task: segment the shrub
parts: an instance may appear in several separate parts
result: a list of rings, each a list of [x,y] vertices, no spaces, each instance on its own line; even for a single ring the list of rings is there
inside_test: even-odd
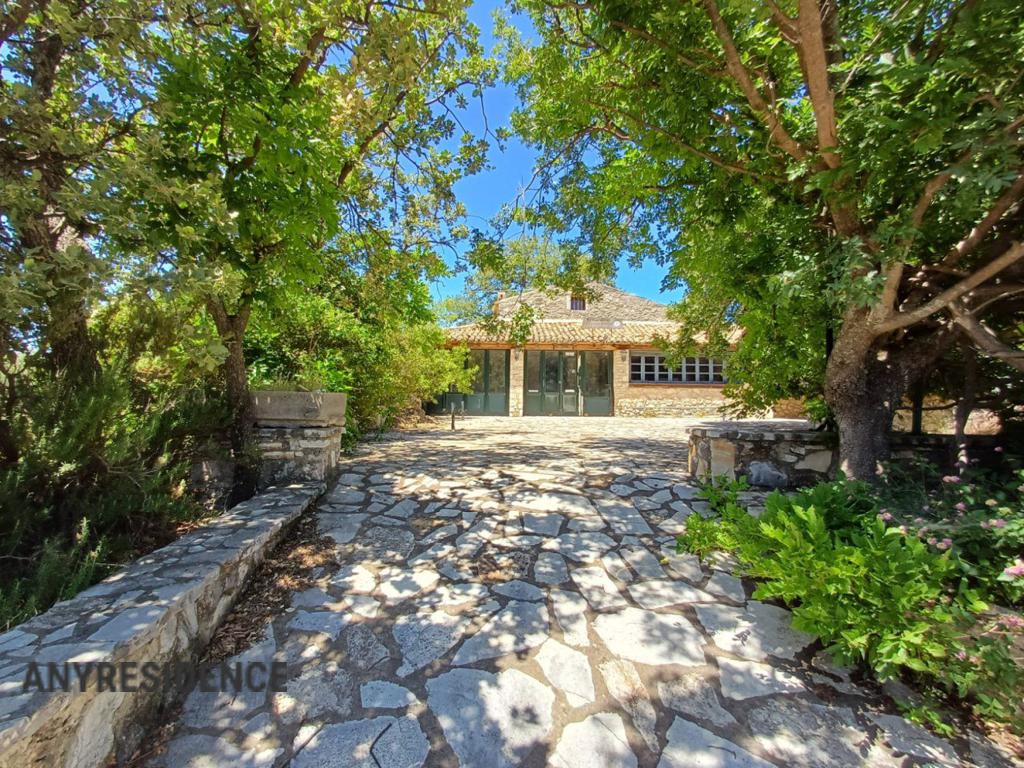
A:
[[[32,370],[20,379],[23,394],[16,422],[19,462],[0,471],[0,631],[48,608],[53,602],[73,596],[134,556],[170,541],[178,524],[201,515],[204,511],[185,494],[185,484],[192,448],[200,439],[217,402],[204,402],[201,389],[148,388],[132,366],[115,362],[103,368],[92,383],[71,392],[59,378]]]
[[[736,486],[711,486],[704,494],[718,514],[717,520],[691,516],[679,541],[680,548],[705,556],[710,549],[720,548],[735,552],[745,573],[759,580],[754,597],[781,599],[792,608],[794,626],[821,639],[831,654],[842,663],[866,663],[882,680],[910,672],[926,687],[968,698],[979,713],[995,719],[1020,722],[1021,669],[1012,655],[1011,636],[1016,618],[989,614],[987,581],[973,578],[955,548],[935,546],[940,543],[891,523],[894,518],[880,511],[875,490],[864,484],[840,480],[790,495],[775,492],[767,498],[763,513],[756,520],[741,507]]]

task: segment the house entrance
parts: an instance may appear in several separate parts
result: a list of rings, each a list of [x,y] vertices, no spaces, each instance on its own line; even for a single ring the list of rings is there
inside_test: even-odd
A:
[[[524,395],[524,415],[611,415],[612,409],[611,374],[611,352],[579,352],[568,350],[527,350],[525,356]]]

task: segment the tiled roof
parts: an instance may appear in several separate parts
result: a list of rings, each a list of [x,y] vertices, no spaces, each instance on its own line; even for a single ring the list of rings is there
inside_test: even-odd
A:
[[[673,322],[631,321],[588,321],[579,320],[541,320],[534,323],[528,344],[603,344],[627,346],[652,346],[657,337],[670,338],[677,332],[678,324]],[[470,324],[447,329],[448,339],[456,343],[475,344],[508,344],[508,335],[504,333],[492,334],[480,324]]]
[[[528,344],[558,345],[595,344],[624,347],[652,347],[658,338],[674,339],[680,324],[667,320],[666,306],[601,283],[589,283],[588,289],[591,294],[584,310],[570,310],[569,294],[532,290],[501,299],[495,305],[498,318],[509,318],[522,303],[533,307],[540,318],[534,321]],[[510,343],[507,332],[491,333],[483,324],[475,323],[450,328],[445,332],[451,343],[473,345]],[[729,343],[735,343],[740,337],[739,329],[730,334]],[[694,339],[698,344],[706,341],[701,334]]]
[[[602,283],[592,282],[587,285],[588,296],[585,310],[574,310],[570,309],[570,295],[563,291],[532,290],[508,296],[496,302],[497,316],[511,316],[521,304],[530,305],[542,319],[553,320],[645,321],[667,321],[665,305],[618,289]]]

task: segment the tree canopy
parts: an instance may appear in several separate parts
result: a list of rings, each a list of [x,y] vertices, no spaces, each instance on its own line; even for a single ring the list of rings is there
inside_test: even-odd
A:
[[[733,376],[746,382],[745,402],[759,406],[785,392],[819,386],[838,420],[845,468],[853,475],[871,476],[885,450],[885,432],[904,391],[953,343],[969,344],[1020,369],[1024,361],[1014,343],[1020,337],[1021,227],[1024,28],[1020,4],[1007,0],[984,2],[835,3],[800,0],[781,2],[527,2],[519,3],[533,18],[541,42],[531,46],[508,28],[508,72],[525,104],[515,117],[516,130],[542,152],[541,199],[532,212],[534,219],[608,263],[621,251],[670,263],[673,280],[685,280],[689,290],[677,313],[686,326],[680,338],[710,329],[715,344],[734,321],[747,331],[733,358]]]

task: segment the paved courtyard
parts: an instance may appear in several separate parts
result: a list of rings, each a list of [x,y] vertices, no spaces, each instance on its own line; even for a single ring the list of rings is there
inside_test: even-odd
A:
[[[318,526],[337,543],[337,568],[317,573],[317,586],[299,593],[243,658],[288,661],[287,693],[229,695],[196,691],[187,698],[178,729],[156,765],[408,768],[421,765],[490,768],[509,766],[709,768],[765,768],[779,766],[1001,765],[981,740],[950,744],[896,716],[877,688],[860,687],[790,626],[786,610],[756,600],[723,560],[712,568],[674,550],[674,538],[687,516],[704,511],[686,472],[687,423],[677,420],[476,418],[458,422],[458,429],[400,433],[362,446],[318,507]]]

